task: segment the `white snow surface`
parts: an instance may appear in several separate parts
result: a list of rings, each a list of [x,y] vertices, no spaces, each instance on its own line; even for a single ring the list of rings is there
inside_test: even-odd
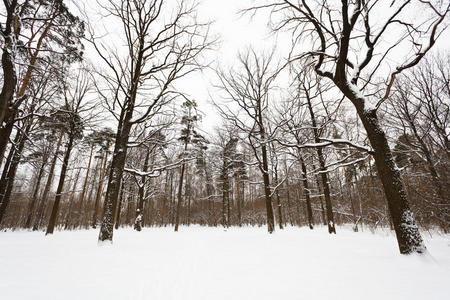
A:
[[[113,244],[99,246],[97,242],[98,230],[86,230],[57,232],[52,236],[46,236],[41,232],[16,231],[0,232],[0,298],[7,300],[30,299],[98,300],[107,299],[147,299],[156,300],[227,299],[269,299],[273,300],[302,299],[449,299],[450,293],[450,236],[424,233],[429,254],[425,256],[412,255],[404,256],[399,254],[395,238],[390,232],[380,231],[373,233],[367,231],[355,233],[348,229],[338,228],[338,235],[329,235],[324,227],[311,230],[304,228],[288,228],[269,235],[264,227],[228,228],[180,227],[180,232],[174,233],[172,228],[145,228],[140,233],[128,228],[115,231]]]

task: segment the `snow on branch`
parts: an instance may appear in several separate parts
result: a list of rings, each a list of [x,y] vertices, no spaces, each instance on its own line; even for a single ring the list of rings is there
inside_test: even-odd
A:
[[[145,176],[154,177],[159,177],[162,171],[173,169],[189,161],[195,160],[197,158],[193,157],[195,158],[190,157],[192,158],[184,158],[176,162],[167,165],[152,169],[152,170],[147,172],[134,169],[125,168],[124,171],[132,174],[136,176],[141,176],[141,177]]]

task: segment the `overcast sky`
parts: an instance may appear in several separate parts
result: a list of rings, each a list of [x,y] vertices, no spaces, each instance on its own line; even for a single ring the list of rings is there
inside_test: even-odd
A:
[[[225,68],[232,67],[236,64],[236,58],[239,52],[251,46],[262,52],[271,50],[275,45],[280,59],[285,58],[290,48],[289,35],[286,33],[276,36],[268,28],[269,16],[268,11],[260,12],[253,16],[239,14],[240,10],[254,5],[258,1],[252,0],[201,0],[198,10],[199,19],[213,21],[210,32],[212,36],[217,36],[220,41],[215,51],[210,51],[207,56],[207,60],[213,62],[211,66],[216,67],[220,66]],[[210,103],[211,97],[219,98],[217,94],[217,89],[211,86],[216,77],[212,70],[192,74],[188,77],[176,82],[176,86],[179,90],[186,93],[198,102],[200,110],[205,113],[202,124],[205,131],[212,133],[214,127],[220,124],[220,119]],[[450,49],[448,41],[450,36],[448,32],[437,42],[435,51],[440,49],[441,51]],[[99,59],[96,53],[88,49],[86,56],[94,63]],[[86,2],[91,12],[99,10],[94,2]],[[102,23],[98,15],[92,18],[95,24]],[[112,32],[117,24],[107,24],[108,30]]]

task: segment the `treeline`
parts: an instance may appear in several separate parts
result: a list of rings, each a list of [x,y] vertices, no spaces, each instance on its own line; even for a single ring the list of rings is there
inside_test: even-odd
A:
[[[123,47],[108,39],[88,19],[79,17],[61,1],[31,1],[5,1],[5,14],[2,18],[2,51],[1,131],[0,228],[43,230],[49,235],[56,229],[100,228],[99,241],[112,240],[114,227],[132,226],[137,230],[150,226],[174,226],[196,224],[208,226],[267,226],[269,232],[288,226],[327,226],[330,233],[339,233],[335,225],[351,224],[356,231],[366,228],[388,227],[395,230],[401,253],[424,252],[425,247],[417,227],[449,231],[450,189],[450,145],[448,132],[450,116],[450,57],[446,54],[427,54],[442,31],[449,7],[422,3],[435,16],[422,23],[395,22],[395,17],[408,8],[408,3],[390,6],[392,17],[381,26],[370,22],[369,17],[375,9],[367,9],[365,1],[345,2],[338,10],[324,4],[297,5],[286,0],[248,9],[250,13],[273,9],[271,16],[275,30],[292,32],[308,51],[293,44],[288,63],[274,51],[258,51],[250,48],[240,53],[233,67],[214,67],[214,105],[219,118],[214,133],[202,129],[202,108],[187,94],[177,88],[177,84],[199,70],[212,71],[207,59],[217,46],[217,41],[210,33],[210,24],[196,17],[197,3],[185,0],[174,6],[163,0],[108,1],[101,9],[112,21],[122,26]],[[408,32],[408,38],[400,34],[402,46],[409,43],[410,53],[397,65],[388,57],[392,48],[377,43],[388,26]],[[97,53],[95,66],[84,58],[84,46]],[[416,31],[429,33],[425,39]],[[360,29],[362,36],[352,37]]]

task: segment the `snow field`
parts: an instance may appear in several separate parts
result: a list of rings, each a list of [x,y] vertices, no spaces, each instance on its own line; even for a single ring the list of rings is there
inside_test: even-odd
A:
[[[5,300],[40,299],[70,300],[143,299],[156,300],[243,299],[247,300],[328,299],[450,299],[450,236],[424,234],[430,255],[424,256],[403,256],[399,254],[394,236],[388,232],[357,232],[337,227],[338,234],[330,236],[323,227],[312,230],[305,228],[288,228],[269,236],[265,227],[248,227],[227,229],[192,226],[180,228],[180,232],[174,233],[172,228],[146,228],[140,233],[128,228],[115,231],[113,245],[97,245],[98,230],[88,230],[57,232],[52,236],[46,236],[41,232],[16,231],[0,232],[0,298]]]

